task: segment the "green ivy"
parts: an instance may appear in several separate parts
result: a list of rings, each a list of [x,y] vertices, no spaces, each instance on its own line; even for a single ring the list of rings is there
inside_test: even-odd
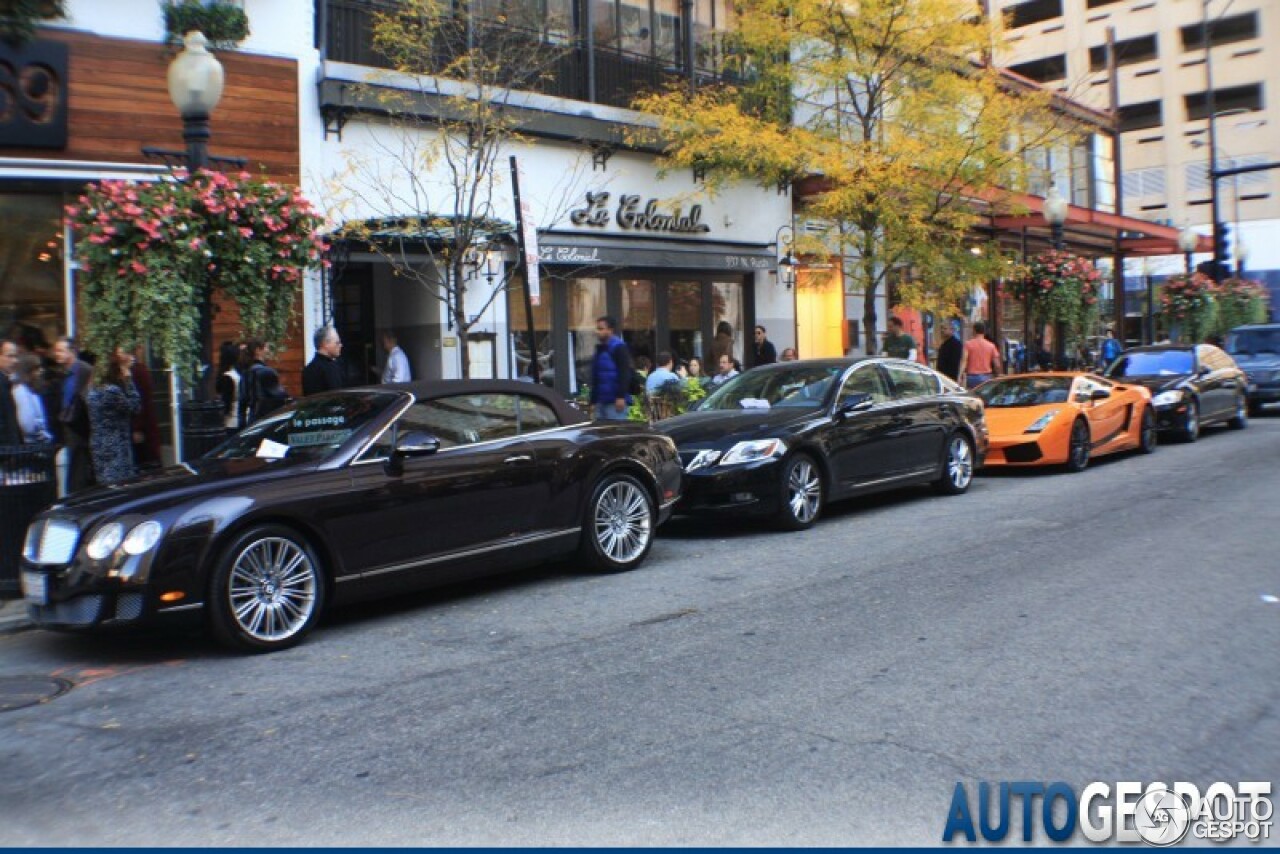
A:
[[[214,48],[230,49],[250,35],[248,17],[244,10],[238,6],[219,0],[209,3],[198,0],[163,0],[161,6],[167,38],[172,43],[181,43],[186,33],[197,30],[204,34]]]
[[[0,39],[15,45],[23,44],[33,38],[39,21],[65,17],[65,7],[64,0],[5,0],[0,6]]]

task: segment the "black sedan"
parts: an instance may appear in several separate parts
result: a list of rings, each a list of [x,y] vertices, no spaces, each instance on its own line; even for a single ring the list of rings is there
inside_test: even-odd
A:
[[[1261,415],[1263,404],[1280,402],[1280,324],[1259,324],[1239,327],[1231,330],[1226,337],[1225,348],[1247,376],[1247,395],[1250,415]]]
[[[678,496],[682,474],[673,441],[639,425],[594,426],[544,387],[507,380],[399,384],[306,397],[252,425],[197,462],[129,482],[73,495],[38,516],[28,531],[21,578],[32,619],[39,625],[63,630],[130,624],[168,616],[203,615],[218,640],[239,649],[263,651],[294,645],[312,628],[325,607],[503,570],[577,552],[582,562],[599,571],[629,570],[641,563]]]
[[[798,361],[759,367],[731,379],[706,398],[696,411],[660,422],[657,427],[676,441],[685,471],[684,493],[676,512],[774,517],[783,528],[794,530],[810,527],[820,516],[824,503],[855,495],[917,483],[934,483],[943,493],[964,493],[988,448],[983,403],[940,374],[912,362],[888,359]]]
[[[1209,344],[1189,345],[1164,344],[1133,348],[1125,351],[1106,369],[1105,376],[1117,382],[1144,386],[1151,391],[1159,431],[1171,433],[1185,441],[1194,442],[1205,424],[1224,423],[1238,430],[1248,426],[1247,376],[1224,350]]]

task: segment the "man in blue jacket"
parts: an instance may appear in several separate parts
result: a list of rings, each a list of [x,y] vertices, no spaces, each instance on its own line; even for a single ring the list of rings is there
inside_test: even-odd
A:
[[[592,365],[592,376],[590,397],[596,420],[626,420],[628,408],[632,401],[630,390],[634,371],[630,354],[625,343],[616,332],[616,322],[613,317],[603,316],[597,319],[596,330],[598,341]]]

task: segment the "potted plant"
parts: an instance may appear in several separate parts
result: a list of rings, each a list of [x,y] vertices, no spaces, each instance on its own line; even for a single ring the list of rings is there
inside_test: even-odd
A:
[[[1218,335],[1223,336],[1232,329],[1245,324],[1265,322],[1269,316],[1267,303],[1268,291],[1260,282],[1234,277],[1225,280],[1216,287],[1215,297],[1217,308],[1214,331]]]
[[[247,335],[278,343],[285,337],[304,272],[323,264],[324,240],[318,233],[324,222],[298,190],[248,175],[202,171],[192,176],[154,182],[105,181],[90,185],[67,213],[76,231],[75,252],[80,268],[80,288],[86,310],[83,335],[87,347],[102,353],[144,341],[188,379],[195,376],[200,355],[199,307],[215,293],[236,304]]]
[[[1213,329],[1216,313],[1215,291],[1217,287],[1211,278],[1197,271],[1189,277],[1181,274],[1172,276],[1164,283],[1160,298],[1163,313],[1167,319],[1172,339],[1194,343],[1202,341]]]
[[[240,5],[224,0],[163,0],[161,7],[168,41],[173,44],[180,44],[187,33],[196,30],[201,31],[214,48],[232,48],[249,35],[248,16]]]

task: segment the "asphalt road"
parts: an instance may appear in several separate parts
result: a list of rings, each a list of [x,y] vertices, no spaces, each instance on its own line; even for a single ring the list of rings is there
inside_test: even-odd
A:
[[[231,657],[203,640],[170,635],[88,638],[28,632],[0,638],[0,676],[57,674],[77,684],[52,702],[0,715],[0,844],[710,844],[938,844],[956,781],[1065,780],[1078,788],[1093,780],[1273,781],[1280,777],[1280,604],[1263,599],[1280,593],[1280,416],[1279,412],[1239,432],[1213,429],[1197,443],[1099,463],[1080,475],[1023,472],[982,476],[967,495],[948,499],[913,489],[841,506],[809,533],[790,534],[680,520],[665,529],[645,567],[626,576],[594,577],[561,567],[342,613],[298,649],[266,657]]]

